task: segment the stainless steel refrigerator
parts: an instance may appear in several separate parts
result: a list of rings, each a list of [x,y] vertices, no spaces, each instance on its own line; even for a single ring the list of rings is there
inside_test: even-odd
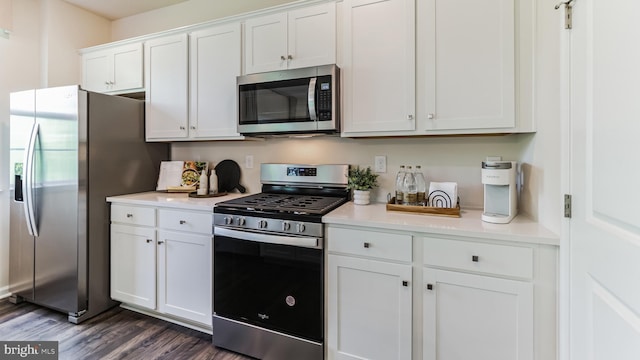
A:
[[[170,159],[169,145],[161,143],[145,143],[144,138],[144,103],[139,100],[84,91],[77,86],[68,86],[11,93],[10,99],[10,171],[11,176],[10,221],[10,289],[13,302],[28,301],[67,313],[70,322],[79,323],[116,305],[110,298],[109,286],[109,207],[105,197],[155,189],[161,160]]]

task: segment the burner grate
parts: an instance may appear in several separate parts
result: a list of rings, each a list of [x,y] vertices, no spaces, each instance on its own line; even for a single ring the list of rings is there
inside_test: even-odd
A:
[[[324,214],[345,202],[346,200],[340,197],[300,195],[289,195],[281,194],[261,193],[218,203],[218,206],[245,209],[252,209],[266,211],[294,212],[299,213]]]

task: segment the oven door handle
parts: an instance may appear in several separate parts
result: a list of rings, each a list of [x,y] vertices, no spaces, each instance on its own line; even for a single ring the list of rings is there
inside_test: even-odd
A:
[[[214,236],[223,236],[241,240],[254,241],[263,243],[287,245],[310,248],[322,248],[321,239],[314,237],[299,237],[276,235],[270,234],[236,230],[220,227],[214,227]]]

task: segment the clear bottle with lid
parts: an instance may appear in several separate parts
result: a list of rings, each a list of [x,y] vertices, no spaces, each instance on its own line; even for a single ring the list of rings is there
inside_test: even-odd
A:
[[[403,204],[404,202],[404,178],[406,173],[404,165],[401,165],[396,177],[395,196],[395,203],[398,204]]]
[[[426,206],[426,182],[420,165],[416,165],[415,175],[417,190],[417,204],[421,206]]]
[[[417,205],[417,186],[415,176],[411,166],[408,166],[407,169],[406,174],[404,178],[404,191],[405,189],[404,204],[407,205]]]

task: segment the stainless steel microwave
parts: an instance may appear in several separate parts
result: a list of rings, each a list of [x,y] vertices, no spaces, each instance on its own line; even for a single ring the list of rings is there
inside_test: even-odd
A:
[[[253,136],[289,134],[334,134],[339,132],[340,122],[339,115],[340,111],[339,104],[340,95],[339,90],[339,68],[335,65],[321,66],[253,74],[237,77],[237,84],[239,111],[238,122],[238,130],[241,134]]]

